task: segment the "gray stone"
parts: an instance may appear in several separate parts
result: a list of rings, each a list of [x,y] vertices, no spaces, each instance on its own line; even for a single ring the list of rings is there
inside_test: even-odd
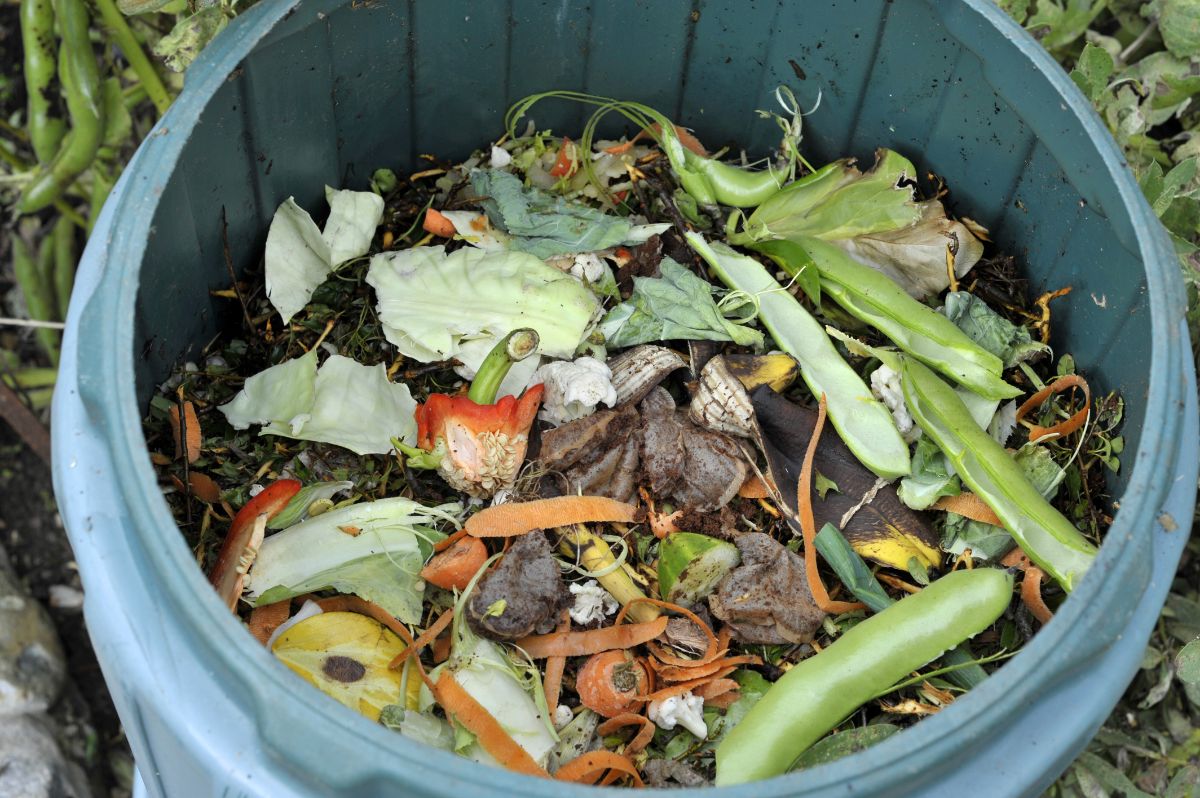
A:
[[[64,760],[48,722],[37,715],[11,717],[0,722],[0,796],[7,798],[88,798],[92,795],[80,767]]]
[[[5,553],[0,548],[0,717],[44,711],[54,703],[61,690],[66,672],[64,655],[52,621],[44,608],[27,594],[10,567]],[[1,790],[0,795],[9,795]]]

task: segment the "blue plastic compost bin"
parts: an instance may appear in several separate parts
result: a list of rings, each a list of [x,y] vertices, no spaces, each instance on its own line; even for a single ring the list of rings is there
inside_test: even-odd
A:
[[[188,72],[185,91],[149,136],[103,210],[76,282],[54,405],[54,482],[85,584],[87,621],[146,787],[153,796],[584,796],[593,791],[510,774],[411,743],[305,687],[251,638],[213,594],[171,518],[148,458],[141,423],[155,386],[232,320],[230,304],[208,293],[230,283],[222,252],[222,217],[239,270],[260,258],[272,211],[290,194],[304,207],[317,207],[325,184],[362,188],[376,167],[412,168],[425,151],[458,158],[499,133],[508,103],[532,91],[566,87],[646,102],[697,130],[704,141],[764,152],[778,134],[753,111],[771,106],[774,87],[787,83],[813,112],[806,120],[805,149],[814,163],[891,146],[949,181],[955,209],[986,224],[999,247],[1018,256],[1037,292],[1070,284],[1074,291],[1054,304],[1055,351],[1071,351],[1098,392],[1117,390],[1126,398],[1125,458],[1112,486],[1120,507],[1095,565],[1051,623],[983,685],[940,713],[866,751],[796,775],[719,791],[721,796],[1034,796],[1068,765],[1105,718],[1136,669],[1187,537],[1197,482],[1196,392],[1175,255],[1099,119],[1065,75],[1029,36],[985,0],[938,2],[923,0],[545,2],[263,0],[232,23]],[[539,126],[577,132],[585,112],[576,106],[539,106]]]

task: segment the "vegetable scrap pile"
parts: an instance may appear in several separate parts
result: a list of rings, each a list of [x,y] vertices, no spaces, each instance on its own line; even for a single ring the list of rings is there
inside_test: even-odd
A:
[[[330,697],[413,740],[524,773],[595,784],[689,786],[761,780],[863,748],[950,704],[1028,640],[1085,575],[1108,522],[1105,472],[1119,468],[1121,399],[1093,395],[1071,359],[1048,347],[1053,310],[1069,286],[1030,301],[1010,259],[988,251],[985,227],[947,214],[944,185],[923,192],[912,162],[884,149],[867,172],[845,159],[814,169],[800,156],[801,114],[789,92],[780,89],[782,143],[766,164],[744,166],[732,152],[710,154],[694,136],[648,106],[562,91],[533,96],[510,109],[505,136],[460,164],[428,160],[413,174],[376,171],[369,191],[329,190],[323,226],[290,198],[278,210],[267,237],[263,272],[222,291],[239,324],[160,386],[147,422],[148,442],[176,517],[218,594],[279,660]],[[596,110],[577,141],[521,125],[539,102],[590,103]],[[632,136],[602,141],[596,134],[606,114],[623,115]]]

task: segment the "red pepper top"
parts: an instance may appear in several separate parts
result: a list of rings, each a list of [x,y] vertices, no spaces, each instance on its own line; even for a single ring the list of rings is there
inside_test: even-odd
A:
[[[463,395],[454,397],[444,394],[431,394],[425,403],[419,406],[415,412],[418,429],[418,447],[427,451],[434,450],[439,437],[444,437],[447,422],[453,421],[476,434],[487,432],[500,432],[512,437],[528,433],[538,409],[544,392],[544,385],[538,384],[525,391],[520,400],[511,395],[505,396],[492,405],[480,405]]]

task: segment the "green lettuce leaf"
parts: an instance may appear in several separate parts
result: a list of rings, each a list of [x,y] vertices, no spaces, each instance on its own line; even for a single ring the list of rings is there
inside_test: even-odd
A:
[[[349,358],[333,354],[318,370],[316,349],[302,356],[269,368],[249,378],[233,400],[220,408],[234,429],[244,429],[253,424],[264,425],[260,433],[338,445],[360,454],[385,454],[392,450],[391,437],[398,437],[411,446],[416,440],[415,403],[406,384],[389,382],[383,364],[370,367],[361,365]]]
[[[1050,347],[1034,340],[1026,327],[1013,324],[999,315],[982,300],[968,292],[951,292],[946,295],[943,313],[969,337],[982,347],[1003,360],[1005,370],[1042,352],[1048,352]]]
[[[942,496],[951,496],[961,493],[961,484],[959,478],[955,475],[942,452],[929,438],[923,437],[918,440],[912,459],[912,475],[901,479],[897,492],[900,499],[909,507],[915,510],[923,510],[928,508]]]
[[[514,236],[507,244],[513,250],[527,252],[541,259],[563,254],[592,252],[617,246],[641,243],[654,234],[664,231],[669,225],[635,225],[625,218],[561,197],[557,197],[534,187],[525,188],[520,179],[511,173],[492,169],[477,169],[471,172],[472,187],[477,195],[485,198],[481,203],[493,226]]]
[[[740,345],[762,348],[763,336],[759,331],[727,319],[714,301],[710,284],[667,256],[660,263],[661,278],[634,277],[633,293],[629,300],[613,308],[600,324],[599,329],[608,345],[622,347],[661,340],[703,340],[732,341]]]

